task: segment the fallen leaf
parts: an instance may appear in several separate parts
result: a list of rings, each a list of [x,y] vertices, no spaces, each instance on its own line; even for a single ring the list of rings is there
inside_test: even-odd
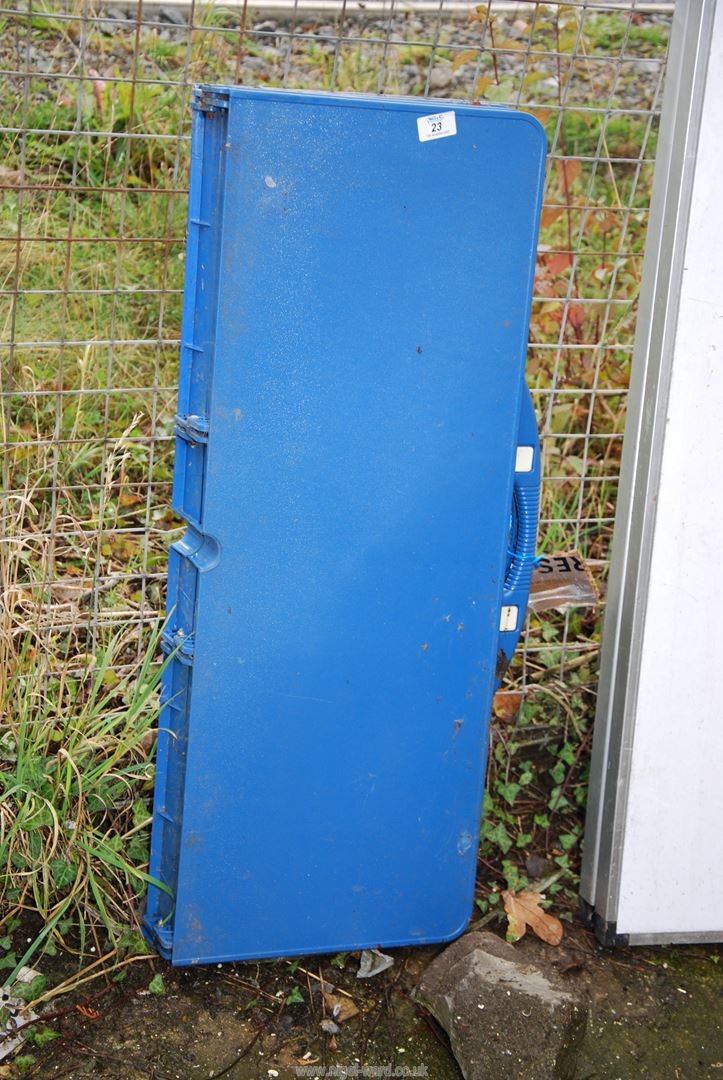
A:
[[[338,1023],[344,1022],[359,1013],[359,1010],[352,999],[339,995],[324,991],[323,996],[325,1002],[332,1014],[333,1019]]]
[[[139,741],[139,745],[142,750],[147,753],[151,750],[154,744],[156,736],[156,730],[150,730],[145,732]]]
[[[494,80],[486,76],[482,76],[476,81],[475,92],[475,96],[480,97],[484,95],[487,90],[494,84]]]
[[[301,1048],[298,1045],[290,1047],[281,1047],[278,1053],[276,1060],[279,1065],[289,1069],[296,1069],[300,1066],[312,1066],[319,1063],[321,1059],[318,1057],[312,1057],[311,1053],[307,1051],[306,1056],[302,1056]]]
[[[551,115],[551,110],[542,108],[537,108],[521,107],[521,111],[526,112],[535,117],[542,126],[546,124]]]
[[[573,304],[568,308],[567,317],[568,323],[576,330],[580,330],[584,324],[585,318],[585,311],[582,305],[577,304]]]
[[[540,318],[547,317],[553,317],[557,322],[561,322],[563,311],[563,305],[561,301],[549,301],[541,305],[538,314]]]
[[[568,158],[561,159],[556,162],[558,172],[563,191],[567,192],[574,181],[579,175],[581,171],[581,161],[577,159]]]
[[[525,935],[528,925],[541,940],[551,945],[558,946],[563,938],[563,928],[559,919],[542,909],[539,904],[544,898],[543,894],[530,892],[515,893],[506,889],[502,894],[505,909],[508,919],[507,941],[515,943]]]
[[[90,67],[89,72],[92,78],[92,86],[95,103],[99,113],[102,114],[103,110],[103,98],[106,88],[106,84],[96,69]]]
[[[494,695],[493,704],[493,709],[495,717],[500,720],[508,723],[514,720],[518,714],[522,703],[523,696],[521,693],[508,691],[499,691]]]
[[[452,71],[455,72],[467,62],[476,60],[480,53],[479,48],[474,50],[464,50],[457,53],[452,62]]]
[[[475,7],[473,11],[468,14],[468,22],[470,23],[482,21],[485,22],[489,21],[489,13],[487,4],[480,4]]]
[[[91,1020],[97,1020],[101,1014],[99,1012],[81,1004],[76,1004],[75,1008],[84,1017]]]
[[[550,257],[547,266],[550,272],[555,275],[559,274],[572,265],[573,258],[570,252],[560,252]]]
[[[541,227],[543,228],[547,227],[556,221],[565,211],[566,207],[548,206],[543,209],[541,216]]]

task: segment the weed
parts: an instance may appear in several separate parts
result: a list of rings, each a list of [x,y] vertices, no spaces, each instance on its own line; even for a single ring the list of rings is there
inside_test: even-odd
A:
[[[68,667],[60,678],[46,676],[34,663],[36,651],[28,634],[18,665],[6,683],[2,697],[3,714],[8,718],[2,743],[0,781],[0,865],[6,868],[0,882],[6,913],[4,922],[20,911],[37,911],[46,927],[19,959],[12,951],[4,958],[16,961],[7,981],[40,950],[52,951],[57,943],[85,953],[87,936],[98,946],[97,929],[101,924],[111,942],[119,944],[130,917],[138,924],[137,905],[147,886],[149,800],[152,784],[151,748],[157,719],[160,666],[153,662],[160,630],[154,629],[144,661],[125,676],[116,677],[114,669],[124,655],[133,636],[121,630],[88,666]],[[37,997],[44,987],[32,985],[31,998]]]
[[[21,1076],[27,1073],[32,1069],[36,1062],[35,1057],[31,1054],[24,1054],[16,1056],[14,1060],[14,1067]]]

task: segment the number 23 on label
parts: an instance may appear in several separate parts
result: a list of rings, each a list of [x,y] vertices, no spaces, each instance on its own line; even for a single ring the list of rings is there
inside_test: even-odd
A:
[[[456,122],[456,116],[454,110],[440,113],[423,116],[417,118],[418,137],[421,142],[457,135]]]

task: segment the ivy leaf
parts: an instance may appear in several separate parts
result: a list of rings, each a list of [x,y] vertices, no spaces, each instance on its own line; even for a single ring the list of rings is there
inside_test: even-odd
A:
[[[518,783],[511,782],[507,784],[498,783],[497,788],[499,792],[508,805],[513,806],[521,788]]]
[[[152,818],[149,810],[145,803],[141,800],[135,800],[132,809],[133,828],[146,823]]]
[[[558,760],[554,766],[549,771],[556,784],[560,785],[564,780],[566,772],[565,766],[563,760]]]
[[[503,854],[507,854],[513,845],[512,841],[504,825],[499,821],[494,827],[488,822],[483,821],[483,826],[482,831],[484,839],[495,844],[499,847]]]
[[[572,746],[569,743],[565,742],[559,752],[559,756],[567,765],[572,766],[575,762],[575,753]]]
[[[136,835],[131,838],[126,848],[126,855],[132,862],[143,864],[147,862],[149,857],[149,845],[147,839],[138,835]]]

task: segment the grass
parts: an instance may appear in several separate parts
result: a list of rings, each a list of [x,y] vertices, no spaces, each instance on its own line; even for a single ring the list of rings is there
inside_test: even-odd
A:
[[[384,45],[384,30],[360,15],[345,32],[363,40],[338,44],[310,38],[314,24],[297,22],[289,53],[283,41],[241,32],[238,15],[212,7],[197,8],[192,35],[179,28],[114,26],[82,19],[82,7],[34,6],[34,15],[0,18],[2,67],[19,73],[0,82],[0,113],[5,131],[0,142],[0,362],[4,488],[2,566],[5,595],[1,627],[0,818],[0,962],[9,977],[20,963],[63,946],[87,961],[91,951],[133,949],[145,885],[154,734],[157,727],[159,665],[156,659],[167,546],[181,530],[169,507],[177,351],[180,328],[189,126],[187,81],[260,81],[311,88],[376,91],[384,58],[384,92],[422,93],[432,59],[450,75],[447,94],[518,103],[539,116],[556,155],[547,182],[527,370],[545,435],[541,550],[581,549],[603,580],[610,541],[650,186],[656,130],[647,117],[653,90],[618,53],[654,61],[664,56],[667,28],[662,22],[588,15],[581,30],[575,9],[540,6],[524,32],[502,19],[485,28],[483,10],[443,33],[438,50],[430,48],[435,23],[403,34],[412,44]],[[594,704],[599,612],[575,611],[530,617],[526,658],[518,657],[494,711],[477,904],[484,920],[497,918],[500,890],[544,878],[558,911],[573,911]],[[550,51],[569,52],[578,44],[575,64],[557,63]],[[617,111],[605,118],[587,107],[609,102]],[[41,61],[61,78],[42,78]],[[27,949],[27,920],[37,928]],[[534,50],[521,61],[531,31]]]
[[[3,729],[0,778],[0,864],[3,868],[4,924],[12,929],[21,913],[39,914],[44,928],[19,958],[6,935],[1,968],[9,969],[8,982],[38,953],[52,953],[58,943],[85,956],[91,945],[100,952],[99,928],[113,945],[128,944],[128,930],[139,927],[139,905],[147,884],[149,801],[153,780],[152,749],[158,716],[158,691],[161,668],[155,661],[160,629],[153,628],[142,662],[120,677],[117,672],[135,641],[135,627],[115,634],[92,660],[76,655],[59,676],[32,679],[37,653],[31,633],[26,635],[2,689]]]

